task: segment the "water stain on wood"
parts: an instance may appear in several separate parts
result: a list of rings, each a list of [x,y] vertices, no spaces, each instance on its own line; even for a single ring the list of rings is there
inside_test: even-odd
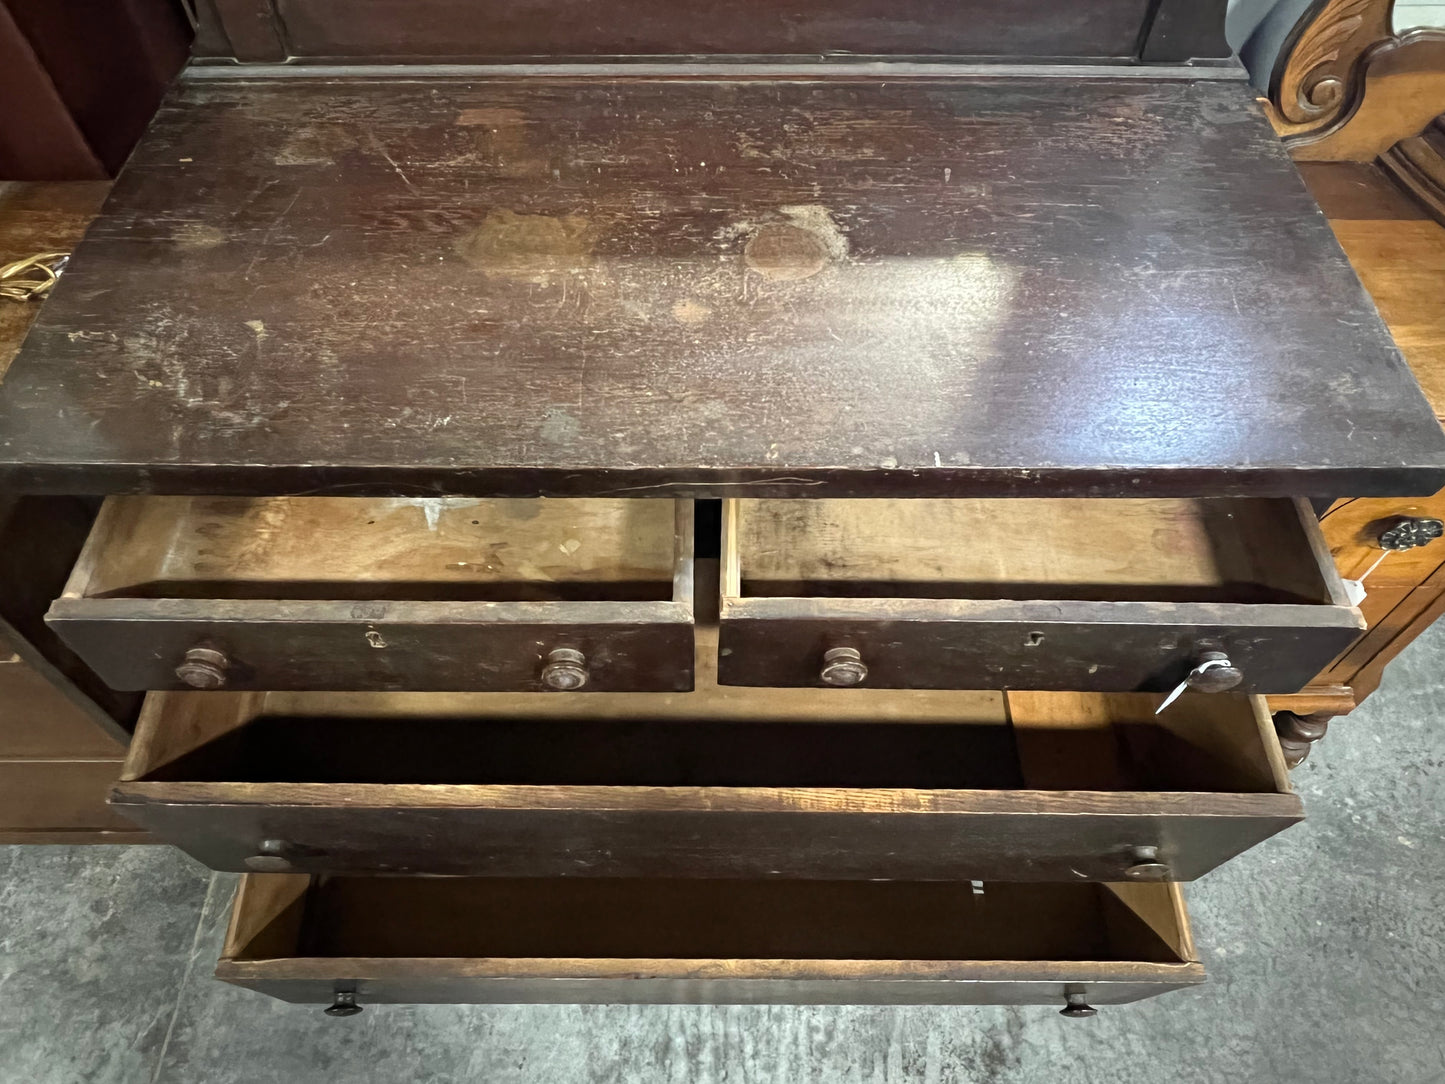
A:
[[[590,265],[596,233],[590,222],[581,215],[554,216],[520,214],[505,208],[490,212],[480,226],[457,241],[454,251],[472,266],[488,274],[528,282],[545,283]]]
[[[827,209],[818,205],[800,205],[780,208],[781,215],[788,221],[764,225],[752,234],[745,247],[744,254],[749,267],[766,278],[776,281],[798,281],[812,277],[837,260],[846,259],[848,252],[847,240]]]
[[[671,311],[674,318],[682,323],[692,325],[704,323],[712,317],[713,309],[694,298],[685,298],[676,302],[672,307]]]

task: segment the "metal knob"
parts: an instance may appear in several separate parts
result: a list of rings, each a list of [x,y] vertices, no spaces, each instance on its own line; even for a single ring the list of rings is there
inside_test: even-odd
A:
[[[340,1018],[354,1016],[364,1011],[362,1006],[357,1004],[355,991],[336,991],[333,1004],[324,1010],[325,1015]]]
[[[1186,679],[1187,687],[1201,692],[1212,693],[1222,692],[1237,687],[1243,680],[1243,672],[1232,664],[1227,656],[1222,652],[1214,651],[1204,653],[1197,664]]]
[[[1401,516],[1392,520],[1379,536],[1379,544],[1381,548],[1390,551],[1403,551],[1423,546],[1445,535],[1445,522],[1435,518]]]
[[[197,647],[188,650],[183,661],[175,670],[176,677],[185,684],[196,689],[210,690],[219,689],[226,684],[229,659],[225,653],[217,649],[206,647]]]
[[[1084,992],[1072,992],[1065,995],[1066,1007],[1060,1011],[1060,1015],[1071,1018],[1089,1018],[1097,1015],[1098,1010],[1088,1004]]]
[[[1132,864],[1125,870],[1124,876],[1127,880],[1153,882],[1166,881],[1171,878],[1171,870],[1168,864],[1160,860],[1158,848],[1153,846],[1139,846],[1131,849],[1129,856]]]
[[[294,851],[289,841],[278,839],[265,839],[258,845],[257,854],[245,859],[244,863],[247,869],[257,872],[286,873],[294,869],[293,862],[286,856]]]
[[[819,678],[826,685],[838,687],[850,687],[864,684],[868,675],[868,669],[857,649],[846,647],[835,647],[825,652]]]
[[[588,682],[588,674],[585,655],[578,650],[567,648],[559,648],[551,651],[541,674],[542,683],[548,689],[554,691],[574,691],[583,688]]]

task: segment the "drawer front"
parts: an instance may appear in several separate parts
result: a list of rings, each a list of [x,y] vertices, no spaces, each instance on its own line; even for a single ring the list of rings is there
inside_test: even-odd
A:
[[[1056,880],[1193,879],[1302,818],[1269,717],[1259,699],[1189,694],[1156,718],[1157,696],[731,689],[713,683],[700,661],[700,688],[690,693],[575,698],[496,694],[151,694],[112,802],[122,814],[217,870],[324,873],[416,873],[597,878],[631,876]]]
[[[125,690],[204,689],[672,691],[692,687],[693,521],[691,502],[324,498],[146,498],[109,499],[66,589],[46,617],[51,627],[112,687]]]
[[[1167,606],[1142,603],[1014,603],[926,600],[864,600],[724,599],[720,625],[719,679],[723,684],[785,687],[825,687],[832,683],[832,651],[850,648],[866,671],[859,686],[892,689],[1007,688],[1051,690],[1169,692],[1215,652],[1243,675],[1234,692],[1295,693],[1360,636],[1364,626],[1352,610],[1320,612],[1313,607],[1261,607],[1275,612],[1251,615],[1198,605]]]
[[[548,676],[557,650],[577,651],[586,680],[580,691],[683,690],[692,687],[693,631],[688,609],[667,603],[426,603],[383,604],[231,602],[218,606],[179,600],[151,603],[58,600],[51,609],[50,624],[109,686],[124,690],[188,689],[192,665],[219,676],[218,688],[241,690],[409,690],[548,691]]]
[[[1171,885],[1048,885],[625,880],[580,882],[251,875],[241,882],[217,977],[291,1002],[334,1004],[332,1015],[348,1015],[375,1003],[1030,1004],[1056,1006],[1129,1002],[1203,981],[1181,896]]]
[[[1281,795],[1065,795],[1042,792],[793,792],[689,789],[658,797],[641,788],[331,787],[284,785],[223,786],[122,783],[113,792],[113,809],[214,869],[229,871],[407,873],[502,876],[899,878],[929,880],[971,878],[1034,882],[1069,880],[1116,881],[1133,876],[1186,881],[1195,879],[1301,819],[1297,798]]]
[[[1016,500],[879,501],[730,500],[724,505],[719,676],[723,684],[784,687],[965,688],[1169,692],[1207,662],[1217,673],[1195,683],[1201,688],[1256,693],[1296,692],[1363,632],[1363,618],[1350,604],[1309,505],[1289,500]]]

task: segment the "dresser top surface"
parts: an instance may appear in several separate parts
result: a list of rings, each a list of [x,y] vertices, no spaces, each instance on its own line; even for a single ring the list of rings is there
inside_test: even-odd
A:
[[[0,483],[60,491],[103,492],[861,496],[1351,494],[1430,492],[1445,484],[1445,435],[1246,86],[1236,80],[1000,75],[946,79],[394,78],[315,74],[273,79],[185,78],[167,100],[0,388]]]

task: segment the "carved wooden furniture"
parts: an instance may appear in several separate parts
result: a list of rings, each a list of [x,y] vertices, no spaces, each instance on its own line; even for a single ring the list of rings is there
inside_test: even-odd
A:
[[[219,976],[346,1017],[377,1001],[824,1001],[1054,1004],[1071,1017],[1202,980],[1179,888],[1302,816],[1262,693],[1295,691],[1365,629],[1329,555],[1310,500],[1430,492],[1445,482],[1445,436],[1219,38],[1223,4],[1113,0],[1038,4],[1025,18],[991,3],[549,3],[516,8],[434,0],[401,8],[355,0],[221,1],[203,9],[202,51],[243,62],[194,66],[171,94],[0,391],[0,479],[39,492],[107,495],[84,555],[51,610],[51,627],[112,683],[149,693],[113,802],[129,817],[217,868],[246,871]]]
[[[1393,28],[1394,0],[1313,0],[1301,15],[1298,4],[1280,4],[1239,50],[1259,86],[1267,90],[1279,131],[1296,159],[1303,162],[1376,162],[1445,222],[1445,28],[1417,28],[1398,35]]]
[[[1438,414],[1445,417],[1445,307],[1439,302],[1445,266],[1445,231],[1427,219],[1426,212],[1445,223],[1445,139],[1440,118],[1445,112],[1445,30],[1423,29],[1393,33],[1393,0],[1337,0],[1310,5],[1292,26],[1297,8],[1281,4],[1240,50],[1258,85],[1268,89],[1277,127]],[[1445,492],[1411,501],[1370,498],[1343,499],[1321,516],[1321,526],[1342,576],[1360,581],[1365,595],[1359,605],[1370,631],[1317,676],[1302,694],[1272,698],[1290,762],[1298,763],[1325,733],[1330,718],[1347,713],[1377,688],[1385,665],[1445,612],[1445,545],[1436,526],[1445,522]]]

